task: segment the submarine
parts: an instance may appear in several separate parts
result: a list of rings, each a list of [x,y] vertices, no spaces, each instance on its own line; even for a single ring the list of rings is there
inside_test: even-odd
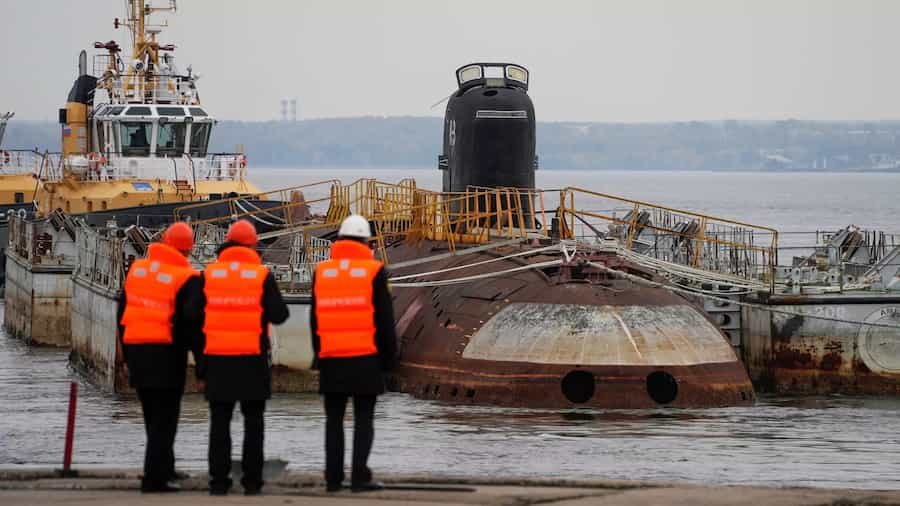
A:
[[[375,257],[384,261],[390,276],[399,355],[397,368],[388,376],[388,389],[423,399],[462,404],[548,409],[596,408],[620,409],[670,407],[697,408],[750,405],[756,401],[752,383],[721,328],[694,298],[669,289],[685,287],[665,269],[683,278],[725,280],[737,287],[750,282],[739,273],[752,274],[741,261],[736,265],[728,259],[752,259],[755,245],[740,242],[744,228],[727,228],[737,223],[571,187],[536,189],[536,121],[534,105],[528,94],[530,74],[526,67],[510,63],[473,63],[456,69],[457,88],[448,99],[443,125],[443,148],[437,159],[443,186],[437,190],[422,188],[409,178],[393,183],[364,178],[349,184],[330,180],[297,187],[327,196],[288,206],[320,206],[307,220],[260,235],[275,241],[262,249],[263,261],[273,266],[297,324],[274,330],[274,355],[300,350],[312,360],[307,330],[311,274],[317,261],[327,258],[341,221],[350,214],[366,215],[372,227]],[[633,210],[627,215],[603,215],[600,199]],[[194,212],[205,212],[213,203],[191,205]],[[302,356],[289,367],[304,368]]]
[[[570,221],[563,211],[564,194],[555,210],[542,209],[544,193],[534,188],[537,167],[535,108],[528,94],[529,70],[513,63],[472,63],[456,69],[457,89],[448,99],[443,126],[443,152],[437,157],[444,184],[439,198],[446,210],[440,234],[422,235],[414,241],[396,241],[385,248],[392,280],[400,365],[390,379],[390,389],[420,398],[450,402],[533,408],[595,408],[712,407],[750,405],[756,400],[751,381],[725,335],[696,302],[665,289],[666,278],[630,259],[609,243],[589,244],[571,240]],[[653,281],[657,286],[634,283],[633,276]],[[448,239],[460,244],[448,249]],[[482,238],[463,245],[466,238]],[[616,275],[620,271],[633,279]]]

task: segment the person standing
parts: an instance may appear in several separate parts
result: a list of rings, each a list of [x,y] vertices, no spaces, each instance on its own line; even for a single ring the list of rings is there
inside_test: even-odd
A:
[[[371,235],[369,222],[363,216],[351,215],[342,222],[337,239],[331,246],[330,259],[317,265],[313,282],[313,294],[310,314],[311,334],[320,377],[320,392],[323,396],[326,415],[326,487],[329,492],[341,490],[344,477],[344,440],[343,421],[348,398],[353,397],[354,429],[351,480],[351,490],[355,492],[380,489],[384,486],[375,480],[367,464],[374,438],[374,412],[377,395],[384,393],[384,373],[394,368],[396,361],[396,339],[392,303],[387,275],[383,263],[375,259],[368,243]]]
[[[199,366],[199,376],[205,380],[205,395],[210,407],[210,430],[208,455],[210,495],[227,495],[231,486],[231,443],[230,424],[235,405],[238,401],[244,418],[244,435],[242,457],[242,485],[246,495],[259,495],[264,484],[262,473],[264,458],[264,413],[266,401],[271,395],[271,366],[268,330],[270,324],[280,324],[287,320],[289,312],[273,275],[261,262],[261,258],[255,249],[258,241],[255,228],[249,221],[239,220],[230,227],[225,242],[219,249],[217,261],[207,266],[202,276],[200,295],[191,305],[202,324],[200,347],[204,350]]]
[[[146,258],[135,260],[128,271],[118,307],[119,337],[128,372],[129,382],[136,390],[142,406],[146,437],[144,465],[141,492],[175,492],[181,488],[173,481],[179,477],[175,471],[173,450],[185,381],[187,362],[187,352],[200,328],[185,312],[186,302],[199,288],[199,272],[193,269],[187,258],[193,246],[193,232],[186,223],[179,222],[170,226],[162,236],[162,242],[150,244]]]

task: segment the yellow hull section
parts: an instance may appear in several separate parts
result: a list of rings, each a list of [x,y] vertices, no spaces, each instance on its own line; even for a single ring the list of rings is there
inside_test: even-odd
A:
[[[192,191],[190,187],[179,186],[171,182],[130,179],[124,179],[115,181],[79,181],[45,182],[38,196],[38,208],[40,213],[45,214],[58,208],[69,214],[75,214],[167,203],[189,202],[207,200],[211,197],[226,197],[232,193],[244,195],[261,193],[256,186],[246,181],[198,181],[196,191]]]
[[[29,203],[33,201],[36,188],[38,188],[40,183],[34,175],[30,174],[13,174],[5,175],[0,172],[0,205],[20,203]]]

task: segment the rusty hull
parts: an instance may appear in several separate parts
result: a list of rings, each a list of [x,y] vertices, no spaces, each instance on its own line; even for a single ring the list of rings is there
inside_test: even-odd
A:
[[[756,309],[745,309],[746,333],[744,355],[750,374],[758,388],[766,391],[789,394],[900,395],[900,334],[895,329],[881,328],[801,316],[778,314]],[[900,325],[900,298],[834,295],[810,295],[770,299],[768,303],[774,308],[829,318]]]
[[[393,288],[394,303],[400,349],[400,366],[391,380],[391,388],[421,398],[463,403],[536,408],[647,408],[665,405],[680,407],[715,407],[753,404],[755,395],[748,375],[725,338],[700,308],[665,290],[641,286],[573,265],[521,271],[470,283],[437,287]],[[535,246],[510,246],[495,251],[470,254],[391,271],[392,277],[443,269],[498,257]],[[431,276],[420,280],[439,280],[497,271],[558,258],[553,252],[529,257],[506,259],[474,268]],[[396,244],[387,248],[392,263],[445,253],[444,245],[426,242],[421,248]],[[615,255],[592,253],[591,260],[649,278],[653,275]]]

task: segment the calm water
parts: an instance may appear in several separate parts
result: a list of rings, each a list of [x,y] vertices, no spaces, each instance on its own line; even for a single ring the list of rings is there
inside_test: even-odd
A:
[[[378,407],[377,438],[371,462],[376,471],[449,475],[670,480],[703,483],[728,483],[900,489],[900,400],[844,398],[763,398],[755,407],[706,410],[590,411],[562,412],[463,407],[415,400],[401,394],[384,395]],[[540,171],[538,182],[546,188],[569,184],[792,230],[840,227],[852,223],[898,231],[900,175],[864,175],[571,172]],[[28,348],[12,338],[0,335],[0,466],[59,465],[62,454],[69,380],[79,380],[67,367],[67,351]],[[137,401],[113,396],[81,383],[74,462],[81,465],[140,467],[144,434]],[[323,466],[322,448],[324,419],[317,395],[277,396],[267,410],[266,455],[287,460],[295,470],[319,471]],[[260,169],[253,177],[264,188],[284,187],[334,176],[348,182],[363,176],[391,180],[415,176],[421,187],[439,187],[439,171]],[[198,395],[185,398],[177,445],[180,467],[199,470],[205,468],[207,425],[206,406]],[[236,441],[241,436],[239,414],[234,426]]]
[[[795,485],[884,489],[900,489],[900,400],[867,400],[848,398],[784,399],[764,397],[756,407],[705,410],[579,411],[560,412],[456,406],[415,400],[402,394],[383,395],[377,409],[377,440],[370,464],[382,472],[477,476],[633,479],[720,483]],[[68,370],[66,352],[31,348],[4,336],[0,341],[0,466],[34,465],[57,466],[61,463],[69,381],[79,378]],[[143,433],[138,401],[105,394],[82,381],[80,388],[74,462],[78,465],[141,467]],[[276,396],[269,404],[266,417],[266,456],[286,459],[294,470],[317,471],[323,468],[322,450],[324,419],[318,397],[313,395]],[[205,470],[207,426],[206,407],[199,395],[186,396],[176,446],[180,468]],[[240,414],[233,424],[235,441],[240,441]]]

